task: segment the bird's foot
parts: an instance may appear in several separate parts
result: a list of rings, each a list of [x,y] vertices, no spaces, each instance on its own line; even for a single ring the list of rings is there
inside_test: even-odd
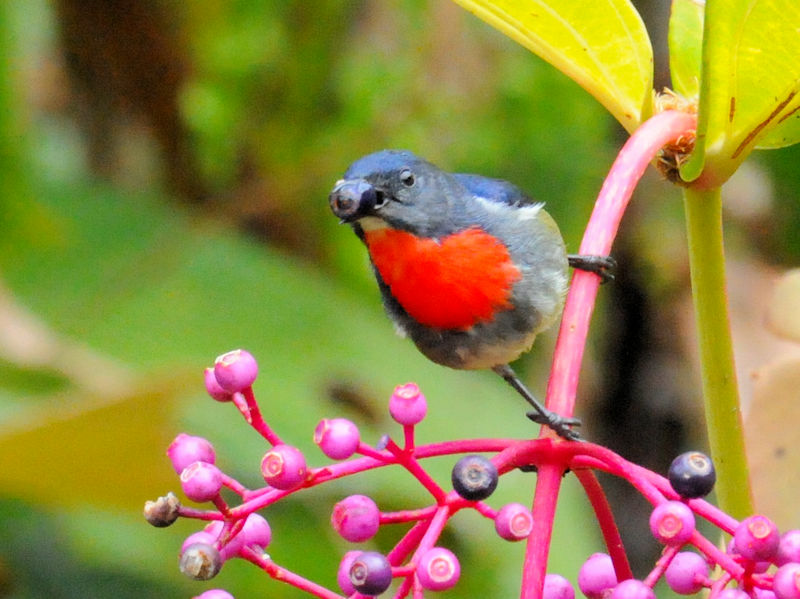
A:
[[[592,255],[570,254],[568,258],[569,265],[573,268],[597,274],[601,279],[601,283],[605,283],[614,280],[614,271],[617,266],[617,262],[613,257],[606,255]]]
[[[549,410],[543,412],[535,411],[527,411],[526,415],[530,420],[536,423],[547,426],[559,436],[570,441],[576,441],[581,440],[580,433],[572,428],[582,425],[580,419],[574,418],[567,418]]]

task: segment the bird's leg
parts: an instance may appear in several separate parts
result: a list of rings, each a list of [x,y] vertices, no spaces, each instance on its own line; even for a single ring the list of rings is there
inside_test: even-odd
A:
[[[547,426],[563,438],[569,440],[579,440],[581,435],[570,427],[581,425],[580,420],[575,418],[566,418],[544,407],[525,386],[510,366],[506,364],[493,367],[492,370],[499,375],[512,387],[533,407],[533,411],[526,413],[527,417],[537,423]]]
[[[601,283],[605,283],[614,280],[614,271],[617,265],[616,261],[613,257],[605,255],[590,255],[568,254],[568,263],[573,268],[582,270],[596,274],[601,277]]]

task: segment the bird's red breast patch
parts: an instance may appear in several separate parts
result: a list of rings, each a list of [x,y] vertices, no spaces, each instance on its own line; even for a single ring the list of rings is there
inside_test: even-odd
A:
[[[389,228],[365,231],[365,238],[373,263],[396,299],[411,317],[426,326],[447,329],[467,329],[479,322],[491,320],[495,312],[512,308],[510,299],[512,284],[521,278],[521,273],[512,261],[507,247],[492,236],[476,228],[450,235],[440,240],[418,237],[410,233]]]

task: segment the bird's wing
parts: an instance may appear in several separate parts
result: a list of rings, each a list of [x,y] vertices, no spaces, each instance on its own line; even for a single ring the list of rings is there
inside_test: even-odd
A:
[[[486,177],[480,175],[459,173],[453,175],[472,195],[491,201],[506,204],[510,206],[523,206],[535,204],[534,200],[524,193],[519,187],[505,180]]]

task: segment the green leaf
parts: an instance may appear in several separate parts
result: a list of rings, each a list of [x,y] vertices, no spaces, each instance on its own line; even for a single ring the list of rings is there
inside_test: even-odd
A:
[[[540,0],[525,2],[510,0],[454,0],[459,4],[545,60],[573,79],[597,99],[628,131],[632,131],[651,114],[653,64],[652,48],[640,16],[627,0],[599,0],[592,2],[563,2]]]
[[[799,140],[800,126],[797,122],[800,98],[800,4],[793,0],[709,0],[706,6],[697,146],[693,155],[681,171],[683,178],[691,182],[699,177],[698,183],[704,187],[715,187],[725,182],[750,152],[762,142],[768,147],[788,145]]]
[[[700,0],[673,0],[671,10],[668,35],[670,52],[670,72],[673,90],[687,98],[696,97],[699,93],[699,89],[702,55],[703,23],[704,3]]]

